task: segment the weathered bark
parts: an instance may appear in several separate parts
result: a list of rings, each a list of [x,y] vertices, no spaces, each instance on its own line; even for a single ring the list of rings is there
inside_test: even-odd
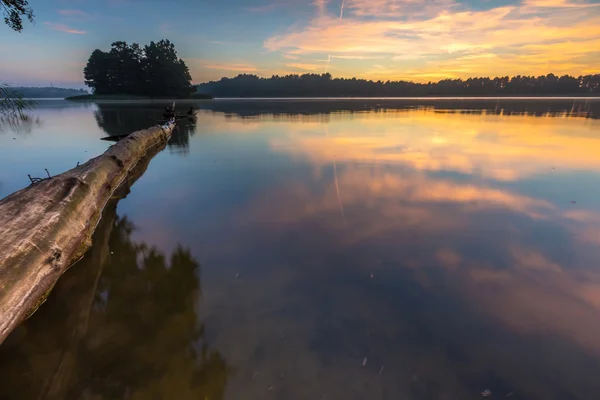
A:
[[[64,298],[65,303],[74,304],[65,324],[65,333],[69,338],[65,347],[61,349],[61,354],[52,373],[48,378],[42,388],[38,399],[42,400],[65,399],[74,373],[77,369],[78,353],[88,329],[88,323],[92,307],[95,299],[98,283],[110,254],[109,241],[117,216],[117,205],[120,199],[127,196],[131,187],[145,172],[151,159],[166,146],[166,143],[152,147],[133,169],[115,192],[105,207],[103,213],[93,237],[94,244],[78,266],[86,270],[71,277],[72,282],[68,282],[73,286],[77,286],[79,296],[73,299],[73,289],[57,293]],[[69,277],[67,273],[61,280]]]
[[[42,303],[62,273],[71,265],[82,257],[91,245],[91,238],[105,205],[130,172],[152,147],[168,142],[175,124],[170,123],[163,126],[135,132],[111,147],[103,154],[71,170],[47,180],[41,181],[11,195],[0,201],[0,344],[16,326]]]

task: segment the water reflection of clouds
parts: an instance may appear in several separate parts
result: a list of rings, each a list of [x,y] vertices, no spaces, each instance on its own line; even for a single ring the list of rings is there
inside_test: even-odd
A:
[[[269,301],[282,302],[296,311],[307,328],[296,326],[297,320],[274,317],[286,311],[264,310],[265,303],[244,306],[251,316],[258,307],[275,319],[260,317],[269,326],[277,320],[286,329],[299,329],[298,336],[310,338],[307,343],[297,339],[290,344],[318,356],[304,361],[335,381],[334,375],[317,369],[329,362],[349,376],[354,376],[347,363],[360,363],[360,346],[378,362],[394,363],[394,357],[403,357],[419,375],[443,385],[445,394],[461,395],[460,375],[474,373],[462,371],[448,355],[436,354],[434,342],[441,339],[446,353],[470,335],[455,325],[466,325],[484,333],[460,351],[477,368],[492,364],[495,373],[536,398],[559,398],[563,390],[573,390],[564,378],[552,383],[515,366],[520,348],[529,368],[553,368],[581,385],[580,395],[590,388],[589,373],[578,366],[600,358],[600,272],[595,264],[600,257],[597,237],[600,214],[575,205],[558,205],[549,200],[496,187],[493,181],[460,181],[426,174],[432,170],[452,170],[497,179],[528,179],[553,165],[572,173],[584,169],[595,173],[600,165],[597,157],[598,139],[581,136],[582,126],[573,121],[552,120],[552,124],[516,117],[491,121],[469,116],[450,119],[416,114],[405,129],[399,120],[330,126],[327,135],[315,135],[313,127],[288,125],[289,134],[269,139],[274,150],[317,165],[318,172],[307,180],[293,179],[263,193],[240,215],[242,225],[253,227],[254,234],[232,238],[240,249],[270,250],[269,262],[281,262],[279,273],[260,284]],[[353,332],[365,323],[383,341],[381,346]],[[353,377],[365,387],[357,389],[365,394],[381,385],[372,376]],[[415,383],[401,380],[393,384],[396,393],[414,394]],[[379,151],[396,145],[419,149],[410,156]],[[412,328],[440,339],[422,338],[411,344],[389,342],[410,340]],[[378,296],[365,288],[370,272],[389,283],[376,282]],[[450,144],[440,150],[433,137],[445,137]],[[550,346],[567,362],[563,365],[548,353]],[[397,308],[413,304],[417,309],[398,314]],[[443,307],[449,307],[457,313],[443,318]],[[254,333],[258,341],[268,341],[264,333]],[[433,318],[439,318],[446,326],[434,326]],[[337,173],[333,174],[333,159],[337,164]],[[279,358],[286,350],[274,350]],[[424,310],[427,316],[414,316]]]
[[[374,114],[365,114],[348,121],[329,125],[329,134],[326,138],[316,135],[302,134],[318,124],[290,126],[292,132],[289,137],[276,138],[271,141],[274,148],[307,157],[316,163],[328,163],[335,158],[339,160],[387,163],[403,163],[420,170],[439,171],[452,171],[499,180],[512,181],[562,168],[579,169],[596,169],[600,167],[600,140],[591,134],[597,125],[595,121],[573,118],[508,117],[479,115],[460,115],[433,113],[429,110],[403,110],[396,113]],[[585,137],[581,132],[589,132]]]
[[[517,186],[535,183],[539,174],[551,173],[553,165],[571,178],[582,170],[596,175],[599,166],[592,154],[597,145],[586,120],[438,114],[420,110],[372,114],[331,115],[329,126],[315,120],[300,124],[267,118],[261,121],[202,114],[203,135],[196,135],[189,167],[174,163],[185,180],[167,180],[161,191],[174,193],[149,200],[153,216],[139,235],[146,237],[156,232],[161,247],[177,238],[192,246],[205,266],[205,295],[202,309],[211,342],[240,370],[227,389],[229,398],[263,398],[269,389],[276,398],[390,398],[472,398],[489,386],[500,398],[513,391],[525,398],[555,399],[586,398],[597,389],[592,371],[600,366],[600,321],[600,275],[596,270],[600,213],[581,202],[573,204]],[[196,186],[183,195],[193,170]],[[550,181],[560,194],[568,190]],[[159,156],[153,164],[163,172]],[[137,190],[148,194],[141,181]],[[366,356],[367,367],[359,367]]]
[[[318,359],[307,359],[305,367],[319,371],[326,366],[343,371],[366,387],[351,386],[365,395],[380,385],[374,376],[357,376],[352,365],[360,364],[360,349],[376,363],[385,363],[390,373],[410,376],[409,367],[415,369],[415,374],[440,383],[448,394],[458,395],[465,387],[451,381],[467,373],[445,354],[436,354],[435,346],[442,346],[445,352],[459,351],[476,368],[493,368],[494,372],[538,398],[554,398],[564,381],[558,380],[553,387],[543,379],[534,377],[518,366],[517,353],[533,358],[526,363],[533,368],[557,368],[559,374],[580,374],[582,387],[589,385],[585,371],[579,369],[581,358],[569,370],[539,348],[552,343],[561,351],[578,352],[597,360],[600,355],[600,274],[593,263],[600,255],[595,245],[581,241],[573,233],[573,221],[587,216],[585,211],[563,212],[545,201],[512,193],[431,179],[420,174],[384,171],[374,168],[341,166],[337,173],[345,214],[344,223],[338,208],[335,185],[331,176],[310,184],[292,182],[262,196],[246,211],[246,224],[255,228],[253,237],[234,237],[240,247],[273,252],[268,262],[280,263],[274,276],[262,275],[245,284],[260,288],[265,295],[244,295],[258,302],[244,305],[243,309],[265,323],[265,333],[255,332],[250,335],[269,344],[267,329],[294,330],[299,319],[305,325],[296,333],[307,341],[297,339],[287,345],[296,347],[295,353],[313,353]],[[495,332],[488,337],[479,337],[466,347],[458,346],[466,337],[465,327],[484,332],[491,326]],[[396,393],[410,393],[415,382],[385,383],[388,389],[395,386]],[[372,338],[356,331],[367,329],[382,341],[375,345]],[[556,235],[541,238],[535,235],[540,229],[554,231]],[[368,289],[370,272],[377,278],[372,290]],[[412,338],[413,330],[422,331],[425,336],[417,340]],[[269,310],[263,296],[280,306]],[[334,383],[336,374],[321,371]],[[278,357],[288,352],[271,348]],[[450,307],[454,312],[447,316],[443,307]],[[504,341],[508,348],[494,347]],[[295,319],[284,316],[296,313]]]

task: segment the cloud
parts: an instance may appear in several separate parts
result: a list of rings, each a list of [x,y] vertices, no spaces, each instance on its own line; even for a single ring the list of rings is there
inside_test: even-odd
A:
[[[250,7],[246,8],[247,11],[255,13],[269,13],[275,10],[279,5],[278,3],[271,3],[266,5]]]
[[[81,10],[73,9],[65,9],[61,10],[58,10],[58,13],[64,16],[68,17],[89,18],[90,16],[89,14]]]
[[[251,65],[247,64],[223,63],[218,63],[208,62],[201,64],[201,68],[202,67],[209,69],[224,70],[228,71],[247,72],[253,72],[257,70],[257,68]]]
[[[48,22],[44,22],[44,24],[48,26],[52,29],[58,31],[65,32],[65,33],[82,35],[88,33],[85,31],[77,30],[69,27],[69,26],[62,24],[52,23]]]
[[[337,54],[339,55],[334,55],[330,57],[333,58],[338,59],[357,60],[361,60],[378,59],[385,58],[382,56],[373,56],[355,55],[351,55]]]
[[[478,10],[467,9],[465,5],[449,1],[433,1],[424,13],[413,11],[421,2],[409,0],[346,0],[344,20],[340,20],[334,13],[318,15],[304,25],[266,39],[263,46],[270,51],[281,51],[289,54],[311,56],[331,54],[331,59],[340,58],[366,60],[373,57],[389,58],[387,77],[393,79],[405,76],[417,81],[435,75],[441,77],[455,77],[505,75],[514,72],[518,74],[542,74],[553,72],[578,74],[595,68],[599,60],[596,44],[600,38],[600,9],[595,3],[571,2],[560,0],[532,1],[515,5]],[[346,73],[353,76],[365,70],[364,65],[347,65]]]
[[[159,32],[164,35],[168,35],[172,34],[172,25],[168,22],[162,22],[159,26]]]
[[[314,0],[313,3],[317,8],[318,12],[318,15],[322,16],[325,15],[326,11],[327,4],[328,0]]]
[[[324,64],[320,64],[300,63],[286,63],[285,65],[288,67],[298,69],[310,71],[320,71],[324,69]]]
[[[525,7],[529,7],[534,9],[538,8],[585,8],[590,7],[599,6],[600,4],[596,4],[583,2],[579,1],[572,2],[567,0],[525,0],[523,4]]]
[[[453,0],[429,0],[425,2],[418,0],[347,0],[344,7],[354,15],[358,16],[381,17],[389,19],[398,17],[407,19],[428,16],[436,15],[443,11],[458,7],[460,4]]]

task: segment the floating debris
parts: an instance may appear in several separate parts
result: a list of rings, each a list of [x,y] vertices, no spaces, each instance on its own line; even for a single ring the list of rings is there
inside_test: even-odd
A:
[[[372,272],[370,275],[370,278],[373,278],[374,276],[374,275]]]
[[[367,358],[366,356],[363,360],[362,365],[362,367],[365,367],[367,363]]]
[[[238,272],[235,276],[236,278],[239,277],[239,273]]]
[[[489,389],[484,390],[481,394],[483,398],[484,397],[487,398],[487,397],[491,397],[492,393]]]
[[[382,375],[382,374],[384,370],[384,366],[382,365],[379,371],[378,375]]]
[[[577,201],[573,200],[572,199],[571,204],[576,204],[576,202]]]
[[[271,387],[270,385],[267,390],[270,391],[273,389],[272,385]]]

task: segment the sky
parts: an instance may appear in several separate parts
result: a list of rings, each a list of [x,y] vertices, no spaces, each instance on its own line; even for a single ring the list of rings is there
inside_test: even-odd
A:
[[[294,73],[330,73],[335,77],[356,77],[377,80],[406,80],[421,82],[480,76],[542,75],[548,73],[578,75],[600,73],[600,0],[169,0],[28,0],[35,13],[35,24],[26,23],[22,33],[16,33],[0,23],[0,81],[10,85],[84,87],[83,69],[93,49],[108,50],[114,40],[145,44],[165,38],[171,40],[190,69],[194,84],[246,72],[266,76]]]

